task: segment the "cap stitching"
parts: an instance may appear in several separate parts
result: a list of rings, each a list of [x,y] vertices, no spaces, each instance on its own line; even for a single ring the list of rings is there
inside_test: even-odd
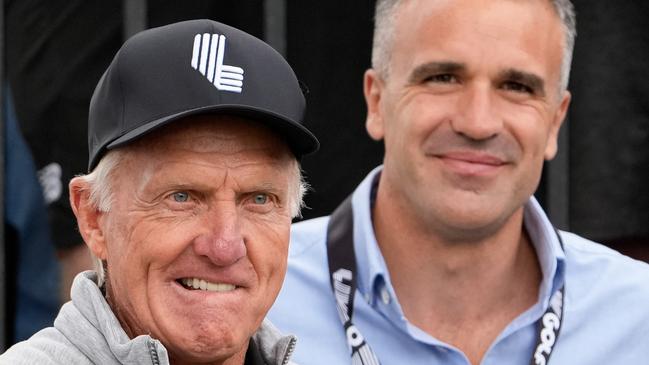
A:
[[[119,122],[120,136],[124,134],[125,133],[124,128],[125,103],[125,98],[123,90],[122,81],[122,74],[120,64],[121,66],[121,57],[117,57],[117,65],[118,78],[119,92],[121,99],[121,113]],[[120,137],[118,136],[112,139],[114,140]]]

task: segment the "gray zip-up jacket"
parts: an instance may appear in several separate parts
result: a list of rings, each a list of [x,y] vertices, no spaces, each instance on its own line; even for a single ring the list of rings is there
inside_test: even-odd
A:
[[[64,304],[54,322],[54,326],[40,331],[27,340],[16,344],[0,356],[0,364],[5,365],[82,365],[99,364],[103,365],[136,364],[169,365],[167,350],[160,342],[147,335],[143,335],[130,339],[120,325],[96,283],[96,272],[86,271],[75,278],[71,293],[72,301]],[[258,347],[262,357],[268,365],[283,365],[292,364],[289,360],[297,340],[292,336],[282,337],[269,321],[265,320],[260,329],[254,334],[252,339]]]

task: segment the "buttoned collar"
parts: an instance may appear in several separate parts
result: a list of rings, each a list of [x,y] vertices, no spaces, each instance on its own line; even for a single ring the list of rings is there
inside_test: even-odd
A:
[[[379,166],[370,173],[357,188],[352,197],[354,220],[354,243],[356,254],[358,277],[358,288],[367,303],[374,307],[381,300],[401,323],[402,327],[409,327],[395,294],[387,267],[378,245],[373,229],[371,209],[374,196],[373,190],[377,184],[383,166]],[[552,294],[561,287],[565,279],[565,256],[557,233],[535,198],[531,197],[524,207],[524,225],[536,251],[542,273],[542,280],[539,290],[539,300],[534,306],[517,318],[516,322],[520,321],[527,322],[532,321],[541,316],[547,307]]]

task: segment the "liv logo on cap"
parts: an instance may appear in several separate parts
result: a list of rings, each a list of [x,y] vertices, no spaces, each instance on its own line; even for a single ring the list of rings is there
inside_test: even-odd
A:
[[[226,37],[222,35],[205,33],[205,34],[197,34],[194,38],[191,66],[203,75],[219,90],[241,93],[243,84],[243,76],[244,70],[240,67],[225,65],[223,63]]]

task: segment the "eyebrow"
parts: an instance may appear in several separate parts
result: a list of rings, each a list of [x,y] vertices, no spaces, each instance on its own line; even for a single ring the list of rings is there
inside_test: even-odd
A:
[[[249,186],[247,186],[245,190],[254,191],[261,191],[278,192],[282,190],[282,189],[277,186],[277,184],[270,182],[266,181],[264,182],[256,183]]]
[[[527,86],[531,88],[534,92],[536,94],[540,96],[545,96],[545,85],[544,80],[540,77],[532,73],[522,71],[515,69],[508,69],[503,71],[499,75],[500,79],[509,81],[518,82]]]
[[[455,62],[449,61],[442,61],[440,62],[430,62],[422,64],[416,67],[411,73],[408,79],[409,83],[416,83],[429,76],[435,74],[455,73],[462,72],[466,70],[466,65],[462,63]]]

